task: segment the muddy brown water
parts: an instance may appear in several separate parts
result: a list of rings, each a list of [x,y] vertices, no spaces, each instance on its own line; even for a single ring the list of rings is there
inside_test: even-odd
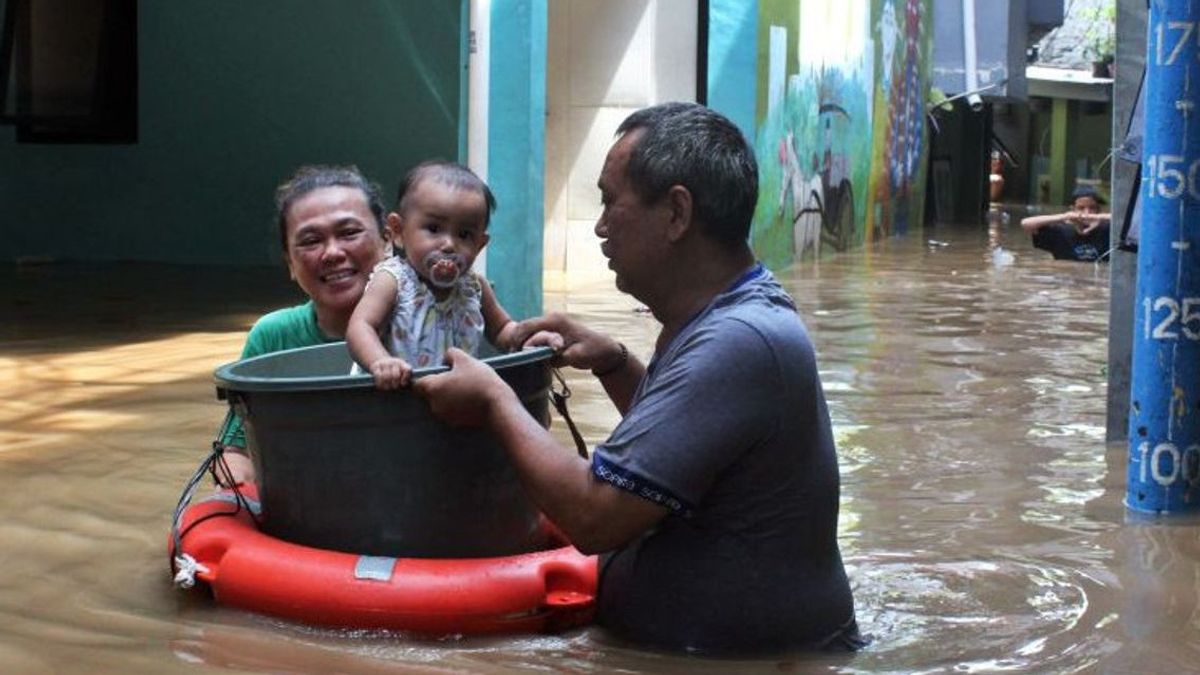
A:
[[[210,269],[139,265],[57,265],[0,269],[0,673],[41,673],[513,671],[738,672],[1189,672],[1200,663],[1200,531],[1192,524],[1142,522],[1123,508],[1125,445],[1104,445],[1107,267],[1055,262],[1031,248],[1014,223],[982,227],[936,228],[780,272],[813,336],[836,430],[842,473],[841,541],[862,627],[875,641],[856,656],[734,661],[704,660],[632,650],[591,627],[553,636],[417,640],[398,635],[315,629],[216,605],[202,595],[172,589],[165,551],[170,510],[224,413],[210,380],[213,367],[236,357],[248,325],[262,312],[298,298],[280,270]],[[657,325],[632,299],[597,281],[548,295],[546,307],[566,309],[621,337],[637,355],[648,356]],[[572,411],[591,444],[601,439],[617,418],[593,381],[572,376]]]

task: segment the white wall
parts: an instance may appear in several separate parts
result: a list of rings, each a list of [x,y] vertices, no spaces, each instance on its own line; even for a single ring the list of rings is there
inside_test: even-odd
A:
[[[592,229],[601,210],[597,179],[618,124],[634,110],[661,102],[676,100],[696,100],[697,0],[555,0],[549,3],[546,84],[545,271],[545,287],[550,291],[610,274]]]

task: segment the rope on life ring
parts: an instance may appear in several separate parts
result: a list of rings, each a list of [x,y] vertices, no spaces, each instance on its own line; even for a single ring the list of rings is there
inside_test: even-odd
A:
[[[194,586],[196,573],[208,573],[209,569],[190,555],[183,552],[182,539],[186,531],[181,526],[183,515],[206,473],[210,473],[217,483],[231,486],[230,493],[237,508],[224,515],[235,516],[244,508],[254,516],[258,510],[244,494],[233,480],[232,472],[224,458],[224,446],[221,442],[233,422],[234,413],[231,405],[212,445],[212,449],[186,483],[173,513],[171,534],[172,544],[169,555],[174,586],[187,590]]]

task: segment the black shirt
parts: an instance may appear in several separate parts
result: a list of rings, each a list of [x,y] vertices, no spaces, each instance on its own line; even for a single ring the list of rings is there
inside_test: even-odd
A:
[[[1056,260],[1091,261],[1108,261],[1110,225],[1102,224],[1086,235],[1082,235],[1070,224],[1058,223],[1040,228],[1032,234],[1032,243],[1037,248],[1050,252]]]

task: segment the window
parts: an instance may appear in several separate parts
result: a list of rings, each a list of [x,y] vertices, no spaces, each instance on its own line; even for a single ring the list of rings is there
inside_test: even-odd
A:
[[[137,135],[137,0],[7,0],[0,43],[0,123],[15,125],[17,142],[36,143],[136,143]]]

